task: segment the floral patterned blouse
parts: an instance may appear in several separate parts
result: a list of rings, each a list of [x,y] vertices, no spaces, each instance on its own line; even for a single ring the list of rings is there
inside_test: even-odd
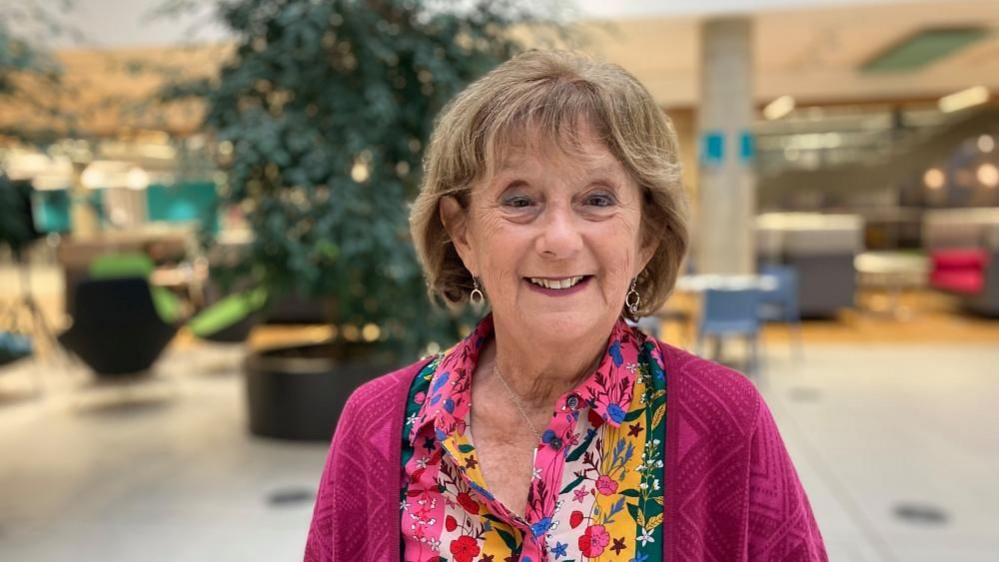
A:
[[[434,357],[417,375],[410,390],[403,435],[402,548],[404,561],[506,562],[575,561],[656,561],[662,559],[663,476],[666,392],[662,358],[654,341],[619,319],[609,339],[607,351],[593,375],[558,399],[553,415],[534,453],[534,469],[525,517],[513,513],[490,493],[476,459],[476,450],[468,430],[472,377],[481,347],[493,334],[491,314],[463,341]]]

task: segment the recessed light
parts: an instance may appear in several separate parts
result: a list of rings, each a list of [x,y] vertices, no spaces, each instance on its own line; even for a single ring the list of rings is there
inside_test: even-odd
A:
[[[938,168],[931,168],[924,173],[923,180],[926,187],[934,190],[942,188],[946,182],[946,177],[942,170]]]

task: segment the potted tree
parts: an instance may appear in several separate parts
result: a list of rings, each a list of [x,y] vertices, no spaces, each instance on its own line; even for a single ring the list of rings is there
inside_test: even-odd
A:
[[[220,189],[223,203],[241,208],[255,236],[246,254],[247,270],[256,272],[255,283],[265,288],[272,303],[281,295],[297,295],[318,304],[337,337],[327,342],[250,351],[245,362],[251,430],[257,434],[288,438],[328,439],[342,403],[356,384],[413,360],[432,342],[453,342],[465,320],[432,306],[408,233],[408,205],[418,189],[422,155],[436,112],[462,87],[520,49],[510,26],[552,21],[508,2],[480,2],[460,8],[433,2],[386,0],[282,1],[232,0],[218,4],[218,14],[235,39],[235,51],[217,79],[173,85],[166,93],[166,98],[201,97],[207,106],[204,124],[218,140],[217,160],[228,180]]]

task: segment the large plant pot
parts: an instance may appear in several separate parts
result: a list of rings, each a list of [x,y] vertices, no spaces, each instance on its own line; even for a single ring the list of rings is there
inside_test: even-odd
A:
[[[273,348],[249,353],[244,363],[250,432],[256,435],[289,440],[329,441],[346,400],[354,389],[369,380],[398,368],[398,362],[385,354],[376,353],[370,344],[352,344],[346,348],[328,343],[321,343]]]

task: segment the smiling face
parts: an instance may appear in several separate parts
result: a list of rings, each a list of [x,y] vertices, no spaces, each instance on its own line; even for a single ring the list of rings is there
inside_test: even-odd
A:
[[[535,340],[570,342],[584,336],[609,332],[620,314],[632,279],[644,268],[655,248],[641,243],[642,201],[640,189],[621,164],[597,138],[589,125],[580,125],[577,142],[566,151],[550,142],[528,142],[503,150],[494,173],[473,186],[465,209],[454,198],[446,197],[441,201],[441,217],[466,268],[478,279],[489,300],[497,325],[523,331]]]

